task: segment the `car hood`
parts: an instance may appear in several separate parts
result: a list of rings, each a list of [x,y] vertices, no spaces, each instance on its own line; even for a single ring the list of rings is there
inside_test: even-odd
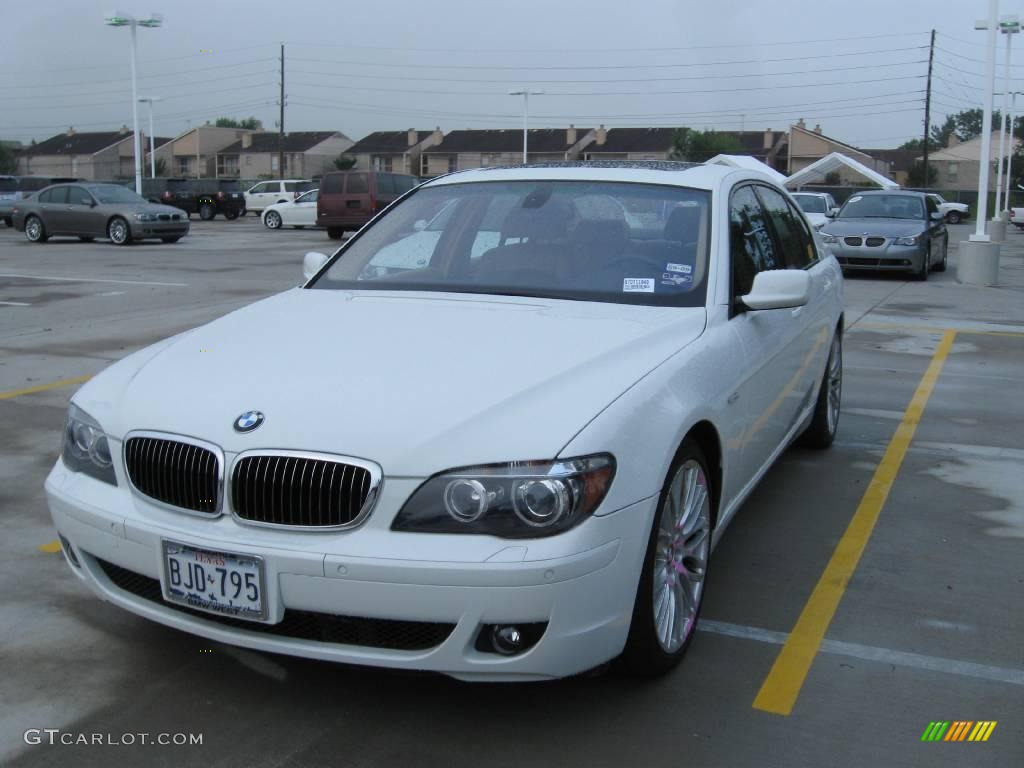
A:
[[[920,220],[904,219],[870,218],[852,218],[850,219],[833,219],[823,228],[822,232],[838,236],[855,235],[875,235],[889,237],[900,237],[917,235],[926,230],[925,222]]]
[[[479,463],[550,458],[608,404],[656,366],[698,337],[705,327],[706,310],[505,297],[293,289],[123,359],[83,387],[73,399],[117,439],[134,429],[168,431],[212,441],[230,452],[253,448],[296,449],[337,453],[374,460],[391,476],[423,476],[447,468]],[[249,409],[263,411],[266,420],[258,430],[242,435],[233,430],[234,419]]]

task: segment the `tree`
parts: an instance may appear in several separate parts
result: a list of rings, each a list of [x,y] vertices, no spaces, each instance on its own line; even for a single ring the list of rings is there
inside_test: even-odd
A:
[[[719,154],[743,154],[746,150],[735,135],[728,133],[719,133],[713,130],[703,131],[698,131],[688,128],[680,128],[675,130],[673,134],[670,158],[676,160],[684,160],[692,162],[704,162]]]
[[[253,130],[261,130],[263,126],[261,121],[251,115],[250,117],[239,120],[234,118],[224,117],[217,118],[214,124],[217,127],[239,128]]]
[[[18,160],[11,148],[2,142],[0,142],[0,174],[14,175],[17,172]]]
[[[824,182],[826,186],[840,186],[842,182],[841,174],[837,171],[830,171],[825,175]]]
[[[926,182],[924,174],[923,160],[916,160],[908,173],[908,186],[913,187],[930,187],[937,184],[939,176],[936,167],[930,162],[928,166],[928,178]]]
[[[338,157],[333,160],[333,164],[336,169],[340,171],[348,170],[354,167],[357,161],[356,158],[346,155],[343,153],[338,155]]]

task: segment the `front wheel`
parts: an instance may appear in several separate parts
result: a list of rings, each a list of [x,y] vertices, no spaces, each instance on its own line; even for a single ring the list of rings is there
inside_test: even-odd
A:
[[[131,240],[130,228],[126,220],[120,217],[116,217],[109,222],[107,233],[110,240],[113,244],[121,246],[129,244]]]
[[[958,224],[962,219],[962,214],[957,211],[952,211],[947,214],[947,222],[950,224]]]
[[[41,219],[35,216],[29,216],[25,222],[25,233],[27,240],[33,243],[42,243],[47,241],[48,237],[45,228]]]
[[[216,211],[213,205],[208,203],[203,203],[199,208],[199,215],[201,220],[206,221],[212,220],[216,216]]]
[[[267,228],[273,229],[277,229],[281,228],[283,222],[279,213],[275,211],[268,211],[264,216],[264,223]]]
[[[921,267],[913,273],[912,279],[919,282],[927,281],[929,276],[931,257],[931,245],[929,244],[923,257]]]
[[[226,211],[224,214],[226,220],[236,220],[239,216],[239,211]]]
[[[937,272],[944,272],[947,270],[948,254],[948,238],[943,247],[942,258],[940,262],[933,268]]]
[[[621,662],[629,673],[642,677],[654,677],[667,673],[680,662],[694,636],[703,597],[711,544],[712,497],[707,462],[699,446],[687,437],[671,467],[654,520],[639,582],[629,634]]]
[[[821,449],[828,448],[833,442],[836,434],[841,405],[843,371],[842,364],[842,337],[838,328],[834,335],[824,375],[819,390],[811,422],[800,438],[800,443],[810,448]]]

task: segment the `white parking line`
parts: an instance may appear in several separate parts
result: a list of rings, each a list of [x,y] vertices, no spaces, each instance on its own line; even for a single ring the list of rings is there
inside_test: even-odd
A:
[[[84,278],[78,277],[61,277],[15,274],[0,273],[0,278],[12,278],[55,281],[105,283],[180,287],[187,287],[188,284],[181,283],[125,280]]]
[[[13,306],[31,306],[31,304],[23,302],[0,301],[0,305]]]
[[[1024,670],[986,665],[857,644],[825,639],[820,646],[821,652],[900,666],[939,672],[1024,686]],[[787,633],[709,620],[701,620],[697,628],[705,632],[778,645],[784,645],[788,637]]]

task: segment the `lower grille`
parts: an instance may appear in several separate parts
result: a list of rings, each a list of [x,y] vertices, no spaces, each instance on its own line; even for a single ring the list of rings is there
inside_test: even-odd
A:
[[[886,242],[884,237],[869,237],[865,239],[865,244],[870,247],[877,247],[882,245]]]
[[[307,611],[287,610],[282,621],[277,624],[262,624],[204,612],[164,601],[159,581],[97,558],[94,558],[110,581],[119,589],[172,610],[224,626],[255,633],[335,644],[407,651],[423,651],[439,646],[449,637],[455,627],[454,623],[425,622],[353,617]]]
[[[219,479],[221,474],[220,457],[213,451],[192,443],[147,436],[129,437],[124,446],[125,466],[132,485],[143,494],[166,504],[202,513],[215,514],[219,511]]]
[[[847,245],[854,246],[862,246],[862,238],[858,237],[845,237],[844,241]]]
[[[878,259],[872,258],[844,257],[840,259],[840,263],[852,266],[877,267],[883,263]]]
[[[242,519],[267,524],[304,527],[337,527],[351,524],[359,518],[376,486],[376,482],[370,470],[344,461],[285,454],[277,455],[254,454],[241,457],[235,464],[231,481],[231,503],[235,514]]]

